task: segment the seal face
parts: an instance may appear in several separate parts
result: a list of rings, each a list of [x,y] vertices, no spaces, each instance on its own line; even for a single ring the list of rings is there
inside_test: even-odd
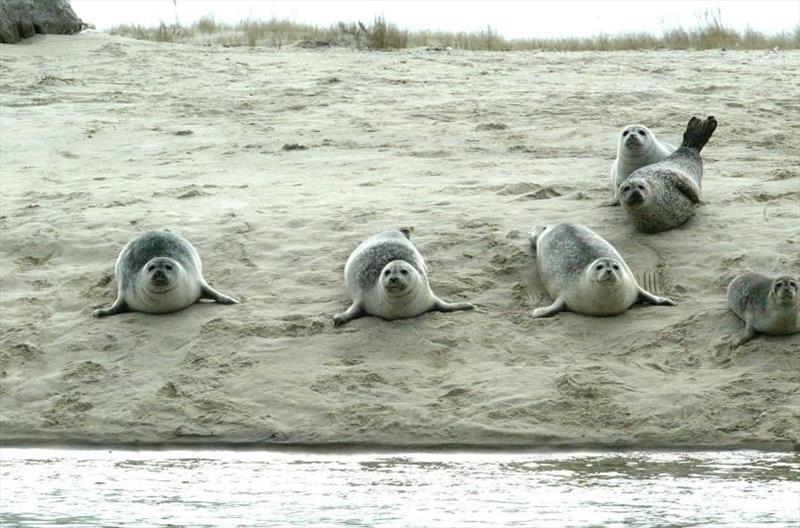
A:
[[[117,298],[111,307],[97,310],[93,313],[99,317],[132,311],[137,311],[156,314],[177,311],[205,298],[224,304],[234,304],[235,300],[211,288],[203,278],[201,261],[195,248],[184,238],[167,230],[145,232],[132,239],[121,251],[115,266],[115,276],[118,287]]]
[[[356,318],[369,314],[389,320],[414,317],[431,310],[447,312],[473,309],[474,305],[465,302],[447,303],[435,296],[429,287],[426,265],[421,255],[409,240],[410,232],[404,229],[386,231],[372,236],[360,244],[349,257],[345,267],[345,288],[353,302],[346,312],[334,316],[334,325],[339,326]]]
[[[739,340],[735,343],[737,347],[752,339],[759,333],[770,335],[788,335],[800,332],[800,322],[797,317],[800,310],[797,279],[789,276],[772,277],[754,272],[746,272],[734,278],[728,286],[727,295],[730,309],[745,322],[745,329]]]
[[[643,167],[662,161],[677,149],[669,143],[659,141],[649,129],[643,125],[637,124],[632,124],[623,128],[618,137],[617,157],[612,164],[610,175],[611,186],[615,197],[609,205],[619,205],[618,189],[627,180],[631,173]]]
[[[599,235],[585,226],[571,223],[555,223],[532,231],[529,235],[529,240],[534,250],[539,273],[547,291],[554,302],[549,306],[534,310],[533,317],[545,317],[566,310],[588,315],[607,316],[620,314],[637,302],[645,302],[658,305],[676,305],[672,300],[653,295],[639,286],[624,260],[614,247]]]
[[[694,117],[689,120],[682,145],[662,161],[635,170],[618,188],[618,197],[623,207],[639,230],[650,233],[660,232],[678,227],[690,219],[695,214],[695,205],[700,202],[700,193],[703,168],[700,152],[716,128],[717,122],[713,115],[702,121]]]

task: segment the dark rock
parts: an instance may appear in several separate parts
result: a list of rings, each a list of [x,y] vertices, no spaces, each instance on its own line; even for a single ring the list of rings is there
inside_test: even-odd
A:
[[[85,26],[72,9],[68,0],[0,0],[0,43],[15,43],[38,34],[72,34],[81,31]]]

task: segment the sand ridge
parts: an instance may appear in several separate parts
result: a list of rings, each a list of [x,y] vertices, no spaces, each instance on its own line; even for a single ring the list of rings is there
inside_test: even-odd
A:
[[[725,307],[725,286],[744,269],[800,275],[800,107],[796,80],[798,52],[739,52],[505,53],[211,48],[141,42],[98,34],[38,37],[21,46],[1,46],[0,215],[0,441],[60,441],[112,443],[351,443],[365,445],[796,447],[800,442],[800,336],[757,339],[737,350],[728,345],[743,326]],[[600,206],[611,198],[607,177],[620,127],[635,122],[647,125],[658,138],[676,145],[690,115],[715,115],[721,124],[704,151],[703,204],[694,219],[679,229],[655,235],[638,234],[620,209]],[[614,318],[592,318],[569,313],[535,321],[529,312],[549,303],[525,239],[529,228],[559,219],[585,224],[615,245],[636,275],[679,304],[675,307],[637,306]],[[431,289],[447,301],[473,301],[479,309],[390,322],[365,317],[335,330],[330,317],[348,307],[342,276],[347,255],[368,235],[399,225],[415,227],[412,239],[428,263]],[[120,248],[138,232],[166,226],[188,238],[200,253],[208,283],[243,301],[237,306],[200,304],[168,316],[125,314],[97,321],[90,313],[114,300],[113,265]]]

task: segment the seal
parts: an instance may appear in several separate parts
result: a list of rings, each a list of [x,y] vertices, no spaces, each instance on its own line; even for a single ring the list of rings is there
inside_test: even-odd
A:
[[[733,347],[738,347],[752,339],[759,333],[770,335],[787,335],[800,332],[800,322],[797,317],[800,310],[798,302],[798,281],[791,276],[780,276],[776,278],[753,272],[746,272],[734,278],[728,286],[727,293],[729,308],[745,322],[745,331]]]
[[[353,303],[345,312],[334,315],[334,325],[339,326],[359,317],[369,314],[388,320],[413,317],[429,311],[449,312],[474,309],[474,305],[467,302],[447,303],[434,295],[429,285],[426,265],[421,255],[410,241],[410,230],[403,228],[383,232],[372,236],[361,243],[348,258],[345,268],[345,287]]]
[[[659,305],[676,305],[672,300],[651,294],[638,285],[631,271],[623,259],[613,246],[599,235],[585,226],[571,223],[555,223],[531,231],[529,239],[535,255],[539,273],[549,295],[554,301],[551,305],[534,310],[533,317],[547,317],[565,310],[593,316],[608,316],[620,314],[639,301]]]
[[[147,231],[137,236],[125,245],[118,257],[115,268],[115,277],[118,288],[117,298],[110,307],[96,310],[93,315],[100,317],[135,311],[156,314],[172,312],[185,308],[203,298],[212,300],[222,304],[235,304],[237,300],[220,293],[208,285],[203,276],[200,258],[194,247],[184,238],[167,230],[161,231]]]
[[[628,213],[637,229],[650,234],[675,228],[689,220],[695,214],[695,205],[700,202],[701,181],[703,166],[700,152],[718,125],[713,115],[704,120],[692,117],[687,126],[681,146],[673,153],[662,161],[641,168],[633,172],[619,188],[618,194],[624,210]]]
[[[645,166],[662,161],[677,149],[671,144],[659,141],[647,127],[639,124],[632,124],[623,128],[618,137],[617,156],[612,165],[610,173],[611,184],[614,198],[608,205],[615,206],[620,205],[618,193],[619,188],[628,178],[631,173]]]

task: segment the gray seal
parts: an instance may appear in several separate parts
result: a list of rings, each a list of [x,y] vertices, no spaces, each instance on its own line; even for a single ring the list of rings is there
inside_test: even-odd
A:
[[[672,300],[653,295],[639,286],[624,260],[612,245],[595,232],[584,226],[571,223],[555,223],[533,230],[528,236],[535,255],[540,277],[553,301],[552,305],[534,310],[533,317],[548,317],[564,310],[595,316],[608,316],[620,314],[639,301],[659,305],[676,305]]]
[[[787,335],[800,332],[798,293],[798,281],[791,276],[780,276],[776,278],[753,272],[746,272],[734,278],[728,286],[727,295],[730,309],[745,322],[745,331],[734,346],[739,346],[754,338],[758,333],[770,335]]]
[[[156,314],[172,312],[185,308],[203,298],[212,300],[222,304],[233,304],[237,302],[232,298],[220,293],[207,284],[202,274],[202,267],[199,255],[193,246],[184,238],[167,230],[161,231],[147,231],[137,236],[125,245],[118,257],[115,268],[115,276],[118,288],[117,298],[110,307],[96,310],[93,315],[99,317],[134,311]]]
[[[618,194],[623,207],[639,230],[649,233],[655,233],[675,228],[685,223],[695,214],[695,207],[700,201],[701,182],[703,167],[700,152],[711,136],[717,126],[717,121],[712,115],[703,121],[693,116],[687,126],[681,146],[663,161],[643,167],[633,172],[619,188]]]
[[[618,137],[617,156],[612,164],[610,175],[611,186],[615,197],[608,205],[616,206],[620,204],[618,195],[619,187],[627,180],[631,173],[645,166],[662,161],[675,151],[676,147],[668,143],[659,141],[652,132],[646,126],[638,124],[631,124],[622,129]]]
[[[413,317],[432,310],[444,312],[473,309],[474,305],[467,302],[447,303],[434,295],[429,285],[426,265],[421,255],[410,241],[410,232],[407,228],[382,232],[372,236],[361,243],[348,258],[345,268],[345,286],[352,303],[346,312],[334,315],[334,325],[338,326],[368,314],[388,320]]]

